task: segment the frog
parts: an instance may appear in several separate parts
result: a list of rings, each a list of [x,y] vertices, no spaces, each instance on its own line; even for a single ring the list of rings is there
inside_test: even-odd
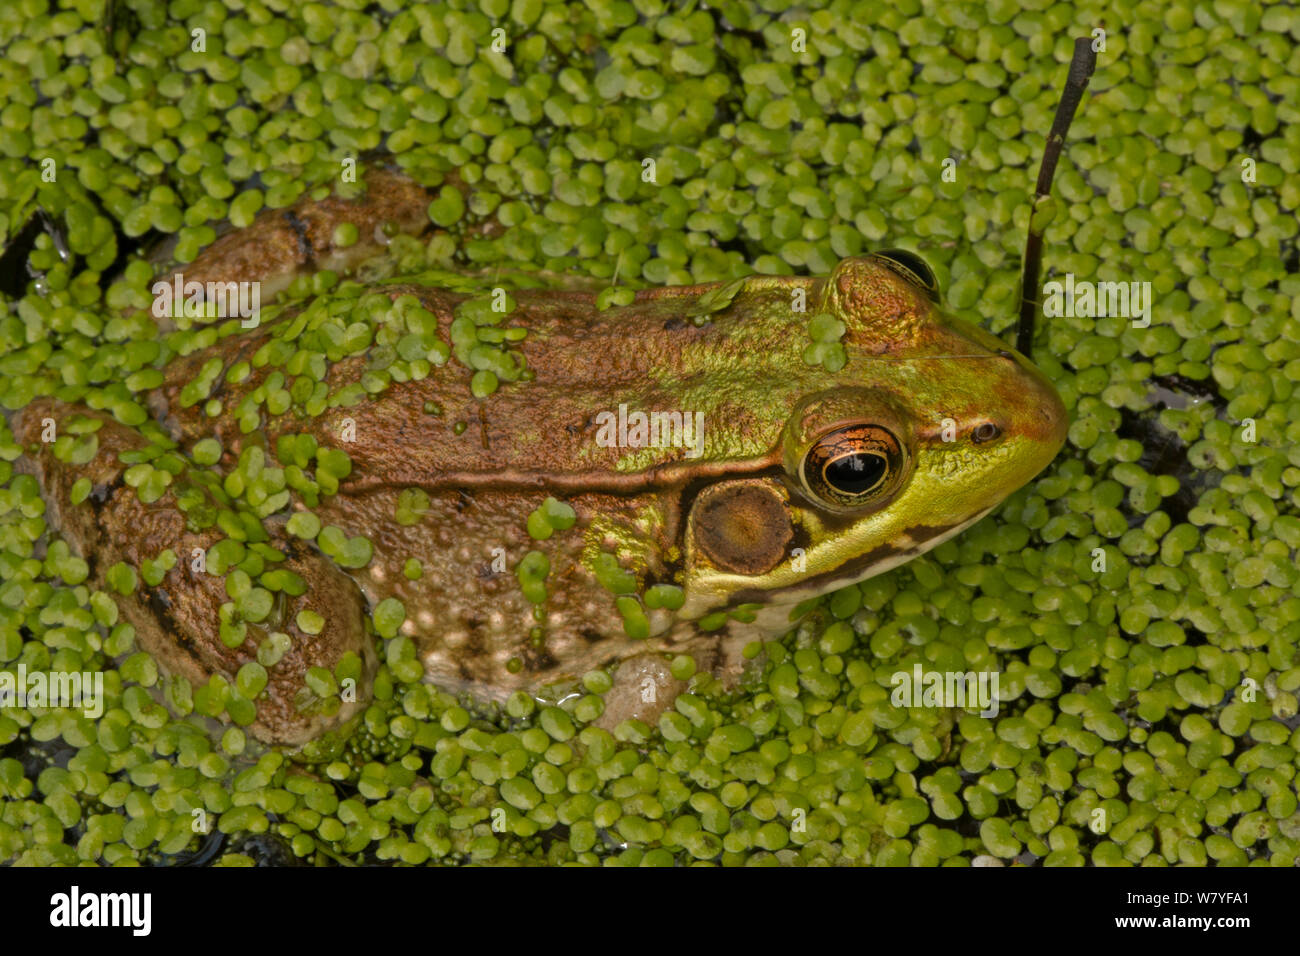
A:
[[[1026,356],[945,306],[932,269],[915,253],[888,249],[844,258],[824,276],[752,275],[723,282],[620,291],[620,300],[583,287],[473,287],[430,269],[365,269],[386,241],[427,242],[429,189],[396,171],[370,170],[361,197],[312,196],[221,237],[183,269],[185,279],[262,283],[268,293],[258,317],[151,318],[163,349],[135,397],[148,414],[127,417],[52,392],[16,412],[11,425],[47,507],[47,523],[88,566],[92,585],[108,592],[164,674],[195,686],[234,682],[251,661],[265,665],[240,721],[264,744],[296,749],[351,722],[368,704],[385,654],[442,690],[493,705],[519,693],[560,701],[590,672],[613,674],[598,723],[610,729],[629,719],[651,724],[688,686],[671,662],[686,657],[727,688],[751,675],[763,643],[795,628],[820,596],[886,572],[963,532],[1045,468],[1064,444],[1068,414],[1053,384]],[[363,242],[336,241],[346,223]]]

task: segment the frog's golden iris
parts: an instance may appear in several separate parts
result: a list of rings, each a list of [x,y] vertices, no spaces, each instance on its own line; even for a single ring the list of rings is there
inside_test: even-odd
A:
[[[814,499],[833,509],[863,507],[889,490],[893,479],[902,474],[904,465],[904,452],[897,438],[885,428],[872,424],[861,424],[835,430],[818,439],[805,457],[802,469],[802,481]]]

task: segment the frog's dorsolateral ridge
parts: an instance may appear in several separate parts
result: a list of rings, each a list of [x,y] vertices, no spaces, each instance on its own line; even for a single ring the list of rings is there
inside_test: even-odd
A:
[[[230,681],[247,661],[270,661],[251,730],[265,742],[299,746],[364,708],[378,664],[375,637],[408,636],[429,682],[497,701],[518,689],[535,693],[621,661],[602,724],[635,717],[652,723],[681,687],[661,655],[684,652],[726,682],[740,678],[746,643],[787,631],[805,600],[896,566],[966,528],[1045,467],[1064,442],[1066,412],[1048,379],[996,338],[946,313],[914,274],[883,255],[846,259],[827,277],[768,277],[639,292],[629,304],[601,309],[594,293],[541,289],[494,291],[490,277],[476,296],[417,267],[368,284],[319,282],[313,296],[288,281],[303,270],[348,269],[389,235],[419,229],[429,193],[395,173],[373,173],[366,198],[305,203],[224,237],[184,270],[186,279],[267,283],[260,325],[221,320],[204,329],[209,345],[182,331],[190,350],[167,361],[146,400],[152,419],[124,425],[111,412],[40,397],[14,416],[14,430],[46,498],[51,525],[88,561],[96,587],[121,582],[120,562],[139,579],[114,591],[124,616],[164,671],[200,686],[216,673]],[[333,245],[341,223],[355,224],[361,252]],[[267,308],[272,293],[287,286],[289,299]]]

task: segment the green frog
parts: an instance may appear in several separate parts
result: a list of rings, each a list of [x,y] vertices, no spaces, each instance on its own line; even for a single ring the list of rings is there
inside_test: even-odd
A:
[[[743,678],[749,644],[788,632],[813,598],[898,566],[976,523],[1052,461],[1065,440],[1066,412],[1052,384],[1022,355],[944,308],[931,270],[914,254],[890,251],[844,259],[825,277],[751,276],[734,282],[600,294],[588,289],[469,287],[423,268],[373,268],[378,246],[419,230],[431,194],[401,175],[372,169],[365,197],[310,199],[222,238],[181,271],[186,281],[259,281],[266,293],[258,316],[156,318],[160,349],[153,368],[125,384],[146,416],[41,396],[15,415],[13,428],[47,504],[47,520],[90,566],[91,583],[108,591],[164,672],[195,687],[226,687],[227,713],[266,743],[296,748],[348,720],[367,704],[381,654],[444,689],[498,702],[514,692],[561,694],[587,671],[611,669],[603,725],[634,717],[652,723],[682,688],[667,663],[681,653],[729,685]]]

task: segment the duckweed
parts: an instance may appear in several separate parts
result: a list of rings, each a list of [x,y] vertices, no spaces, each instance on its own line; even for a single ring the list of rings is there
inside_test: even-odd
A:
[[[292,639],[268,622],[295,584],[262,542],[260,521],[297,499],[286,529],[349,569],[370,564],[372,543],[321,522],[311,510],[352,472],[348,453],[297,435],[243,454],[224,480],[204,481],[227,451],[211,437],[179,450],[160,430],[127,465],[126,485],[146,503],[173,492],[192,525],[223,534],[202,555],[207,572],[228,579],[222,640],[256,642],[258,660],[201,686],[161,676],[109,594],[87,587],[88,567],[47,530],[36,483],[12,467],[21,450],[0,430],[0,664],[104,672],[103,714],[7,703],[0,716],[0,861],[22,865],[159,863],[199,848],[194,809],[224,835],[265,834],[313,862],[461,863],[984,865],[1295,865],[1300,844],[1296,796],[1300,513],[1297,237],[1295,18],[1282,8],[1172,7],[1111,35],[1062,160],[1044,254],[1050,277],[1153,283],[1150,327],[1115,319],[1057,316],[1041,324],[1034,358],[1059,388],[1073,418],[1065,451],[1050,468],[983,521],[919,561],[826,597],[807,626],[764,648],[747,649],[754,681],[727,693],[686,654],[670,663],[689,690],[653,722],[597,727],[611,676],[598,670],[559,703],[515,693],[498,709],[422,684],[397,600],[375,606],[371,624],[385,644],[372,703],[346,734],[292,759],[264,751],[243,729]],[[39,208],[62,228],[29,250],[30,283],[0,292],[0,404],[10,411],[45,393],[74,397],[136,428],[149,421],[142,394],[164,383],[163,367],[231,333],[215,326],[161,332],[145,313],[152,270],[134,241],[175,235],[174,260],[190,263],[224,218],[239,226],[335,179],[342,162],[379,147],[434,192],[425,214],[440,235],[425,247],[391,238],[401,266],[582,272],[606,284],[600,307],[624,305],[646,284],[726,281],[695,320],[727,307],[747,273],[823,274],[841,257],[902,240],[929,259],[949,304],[1004,336],[1014,322],[1018,257],[1031,214],[1029,193],[1069,48],[1063,9],[834,2],[812,16],[757,2],[679,13],[659,4],[431,4],[404,10],[177,5],[178,25],[221,31],[225,52],[158,55],[156,30],[124,37],[123,74],[85,11],[25,0],[1,8],[0,247],[8,247]],[[492,295],[466,301],[444,343],[430,314],[399,299],[391,310],[323,271],[290,291],[320,294],[320,323],[272,338],[222,381],[219,361],[195,369],[176,400],[220,415],[228,386],[270,365],[274,375],[238,408],[245,435],[268,413],[321,416],[456,357],[474,369],[477,398],[529,377]],[[892,705],[893,675],[923,668],[1000,673],[999,712]],[[637,599],[635,576],[602,554],[595,569],[635,637],[651,610],[681,606],[681,589],[656,583]],[[169,551],[105,571],[112,593],[155,585],[194,557]],[[812,305],[803,357],[832,371],[843,366],[842,328]],[[98,424],[67,422],[53,447],[60,460],[85,463],[99,452]],[[527,520],[535,541],[571,528],[573,510],[549,498]],[[530,602],[546,601],[546,557],[530,551],[515,572]],[[353,354],[371,363],[361,383],[330,393],[328,367]],[[309,693],[330,699],[361,663],[305,674]],[[418,524],[430,503],[415,488],[398,498],[397,523]],[[326,619],[305,609],[294,620],[302,634],[320,634]],[[443,179],[453,166],[476,184],[472,200]],[[513,37],[506,54],[484,53],[495,25]],[[367,238],[345,224],[330,239],[341,249]],[[1095,20],[1131,23],[1132,11],[1111,4]],[[228,848],[217,865],[252,865],[251,855]],[[805,53],[791,50],[792,25],[809,29]],[[64,157],[53,181],[40,175],[45,156]],[[203,720],[230,717],[219,737]],[[87,481],[73,499],[103,494]]]

